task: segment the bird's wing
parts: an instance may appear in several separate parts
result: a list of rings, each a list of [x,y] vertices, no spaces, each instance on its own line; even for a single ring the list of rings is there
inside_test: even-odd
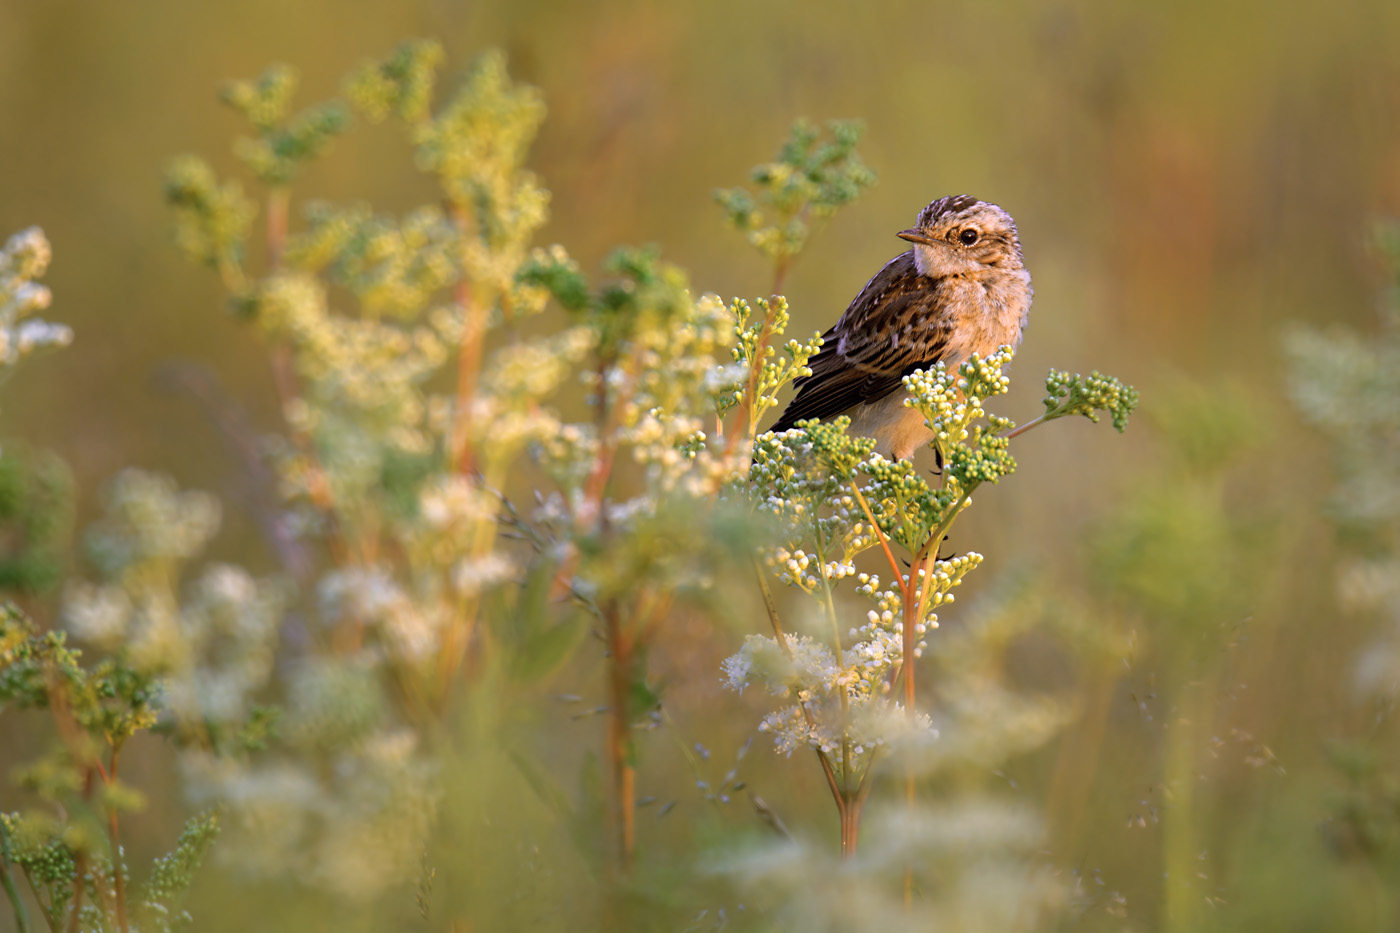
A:
[[[823,347],[809,362],[812,374],[795,380],[798,392],[770,431],[788,430],[801,420],[830,418],[858,404],[878,401],[901,387],[903,376],[916,369],[929,367],[940,358],[951,336],[951,322],[940,312],[943,300],[936,281],[917,274],[911,250],[890,261],[863,288],[834,327],[825,333]]]

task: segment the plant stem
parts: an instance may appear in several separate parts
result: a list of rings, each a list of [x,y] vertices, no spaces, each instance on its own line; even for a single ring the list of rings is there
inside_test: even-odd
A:
[[[1018,426],[1003,436],[1005,439],[1009,440],[1019,436],[1040,424],[1045,423],[1049,418],[1049,413],[1045,413],[1023,425]]]
[[[109,829],[113,868],[117,921],[120,933],[128,933],[129,928],[126,913],[125,883],[119,834],[118,813],[113,808],[109,814]],[[109,784],[116,780],[118,763],[119,747],[114,746],[104,782]]]
[[[830,582],[826,569],[825,548],[819,528],[817,532],[816,554],[823,587],[824,607],[832,628],[833,638],[833,648],[838,666],[844,667],[841,660],[842,650],[841,636],[839,622],[835,609]]]
[[[912,723],[916,714],[916,687],[915,678],[916,626],[924,618],[930,593],[933,587],[932,570],[937,561],[938,550],[944,537],[972,493],[970,488],[955,503],[920,549],[910,569],[909,595],[917,595],[917,600],[906,598],[904,602],[903,647],[903,669],[906,715]],[[906,770],[905,785],[906,804],[912,816],[916,805],[917,789],[912,760]],[[912,909],[913,889],[913,865],[909,864],[905,867],[903,897],[906,910]]]
[[[312,439],[299,431],[292,431],[292,439],[306,458],[307,468],[308,494],[316,508],[321,511],[328,521],[327,545],[334,563],[341,566],[348,561],[349,552],[338,517],[329,483],[317,457]],[[289,222],[290,193],[286,187],[277,187],[270,190],[267,198],[265,236],[269,275],[277,273],[282,267]],[[289,407],[300,400],[300,390],[297,381],[293,348],[285,342],[276,340],[269,348],[269,363],[281,410],[285,418]]]
[[[887,537],[873,515],[872,511],[858,485],[853,478],[850,484],[856,498],[873,529],[892,570],[894,581],[901,591],[906,604],[909,600],[910,592],[908,586],[902,580],[902,571],[889,546]]]
[[[768,615],[777,643],[786,656],[791,658],[792,651],[779,619],[775,601],[760,563],[755,558],[753,564]],[[820,748],[814,748],[839,814],[843,814],[846,806],[837,777],[828,757]],[[811,715],[804,704],[799,704],[805,721],[810,729],[813,724]]]
[[[912,726],[916,713],[915,654],[915,633],[916,619],[921,618],[923,596],[929,586],[916,589],[919,578],[918,571],[922,566],[922,560],[916,560],[910,571],[909,586],[912,594],[918,592],[918,600],[906,598],[903,603],[904,611],[902,649],[905,713]],[[906,807],[912,820],[916,806],[917,790],[913,759],[906,764],[905,775],[905,789]],[[903,902],[906,912],[912,908],[913,880],[913,866],[911,861],[905,864],[903,883]],[[929,575],[924,575],[930,584]]]
[[[618,443],[616,436],[620,412],[629,404],[635,391],[641,368],[641,350],[638,346],[623,368],[623,383],[614,399],[610,401],[607,394],[608,373],[615,360],[599,359],[597,366],[599,394],[595,409],[595,420],[599,441],[598,452],[583,491],[583,500],[573,514],[578,533],[602,532],[606,523],[605,496],[614,466]],[[571,589],[570,580],[580,557],[579,548],[574,544],[560,562],[552,583],[550,593],[552,600],[561,598]]]
[[[47,903],[41,888],[34,881],[33,877],[28,868],[24,868],[23,871],[25,879],[40,909],[40,913],[51,933],[58,933],[62,925],[62,918],[52,902],[52,897]]]
[[[462,332],[459,345],[453,429],[449,454],[456,472],[466,474],[472,470],[472,453],[465,437],[469,409],[475,396],[482,352],[482,343],[485,331],[485,311],[480,296],[474,295],[466,276],[466,260],[464,247],[462,276],[454,287],[454,299],[462,316]],[[464,244],[469,234],[469,225],[466,208],[459,204],[453,204],[450,213]]]
[[[86,854],[80,851],[75,861],[74,896],[68,928],[68,933],[80,933],[80,914],[82,905],[84,889],[84,880],[86,873]]]
[[[1113,669],[1106,664],[1092,675],[1092,686],[1088,692],[1091,698],[1077,730],[1062,742],[1047,795],[1047,819],[1054,826],[1061,850],[1070,853],[1077,853],[1084,829],[1086,809],[1094,793],[1093,779],[1099,765],[1108,723],[1113,692],[1118,679]]]
[[[846,682],[847,670],[842,660],[842,647],[839,623],[835,609],[829,577],[827,573],[824,542],[818,529],[816,548],[819,570],[823,586],[825,608],[833,630],[833,648],[837,663],[841,670],[841,678],[837,685],[840,699],[842,720],[840,792],[837,797],[841,828],[841,849],[843,858],[850,858],[856,853],[860,810],[851,786],[854,775],[851,740],[849,731],[850,713],[850,700]]]
[[[616,602],[609,602],[604,609],[607,642],[611,661],[608,748],[613,774],[614,811],[621,873],[625,876],[631,873],[635,841],[635,768],[632,761],[629,691],[631,671],[631,646],[623,633]]]
[[[85,887],[84,883],[87,872],[87,854],[85,849],[79,849],[75,862],[74,891],[72,910],[67,933],[77,933],[80,929],[80,915]],[[89,765],[85,770],[82,796],[85,803],[90,802],[98,769]]]
[[[462,316],[462,334],[458,349],[457,380],[454,409],[454,419],[450,454],[454,471],[460,474],[468,474],[473,468],[472,451],[466,437],[469,410],[475,395],[482,352],[482,339],[484,335],[484,316],[473,299],[469,284],[463,279],[455,286],[454,297]]]
[[[776,297],[782,294],[782,290],[787,272],[790,267],[793,257],[785,255],[776,260],[774,266],[774,277],[770,294]]]
[[[758,559],[754,558],[752,562],[767,614],[776,639],[785,654],[790,656],[791,652],[785,633],[780,622],[774,597],[768,584],[764,570]]]
[[[1165,871],[1165,919],[1162,929],[1171,933],[1185,933],[1199,928],[1197,921],[1197,897],[1192,887],[1198,870],[1196,860],[1197,847],[1194,822],[1195,751],[1197,737],[1201,732],[1207,711],[1203,684],[1187,683],[1180,687],[1177,714],[1167,725],[1165,780],[1171,794],[1169,805],[1164,810],[1163,840]]]
[[[852,800],[846,798],[840,810],[841,836],[841,854],[843,859],[851,859],[856,853],[858,840],[859,818],[859,813]]]
[[[87,868],[86,853],[80,850],[75,860],[74,892],[70,918],[68,928],[68,933],[79,933],[80,927],[80,915],[85,887],[84,884]]]
[[[3,850],[7,844],[4,839],[0,838],[0,885],[4,890],[11,903],[18,933],[30,933],[31,929],[27,913],[19,892],[13,881],[9,868],[9,862],[3,858]],[[0,826],[0,837],[4,834],[3,826]]]

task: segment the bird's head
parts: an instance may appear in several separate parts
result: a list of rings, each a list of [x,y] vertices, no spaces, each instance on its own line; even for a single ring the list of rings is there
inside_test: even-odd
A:
[[[958,275],[979,277],[990,273],[1019,271],[1024,268],[1017,228],[1011,216],[999,206],[967,195],[945,197],[934,201],[921,211],[913,227],[898,233],[899,237],[913,243],[914,260],[920,274],[935,277]]]

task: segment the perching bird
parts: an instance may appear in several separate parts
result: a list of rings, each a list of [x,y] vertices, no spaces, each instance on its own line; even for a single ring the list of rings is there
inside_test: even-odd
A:
[[[974,353],[983,359],[1003,345],[1018,345],[1033,301],[1030,276],[1024,265],[1015,221],[1001,207],[966,195],[938,198],[919,213],[915,226],[896,234],[915,245],[886,264],[862,289],[835,325],[824,334],[824,345],[809,362],[812,374],[794,380],[798,392],[771,430],[782,431],[806,419],[828,420],[844,413],[852,417],[848,435],[876,438],[878,452],[887,457],[906,459],[933,438],[920,412],[903,406],[902,376],[942,361],[952,370]]]

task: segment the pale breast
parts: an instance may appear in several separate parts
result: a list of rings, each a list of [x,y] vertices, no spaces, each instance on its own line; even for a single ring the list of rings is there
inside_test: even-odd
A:
[[[948,304],[957,316],[957,322],[943,356],[945,363],[951,368],[961,364],[974,353],[983,359],[1004,345],[1019,346],[1028,317],[1032,295],[1029,274],[1023,270],[978,279],[959,278],[945,286],[956,290],[956,298]]]

